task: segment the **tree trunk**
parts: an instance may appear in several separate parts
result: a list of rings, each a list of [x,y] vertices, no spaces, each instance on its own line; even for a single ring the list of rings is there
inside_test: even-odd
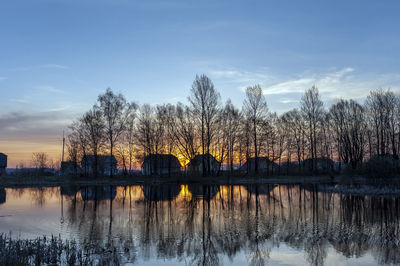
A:
[[[255,172],[257,175],[258,171],[258,157],[257,140],[257,126],[255,118],[253,121],[254,132],[253,130],[254,138],[254,152],[255,156],[254,160],[255,166]]]

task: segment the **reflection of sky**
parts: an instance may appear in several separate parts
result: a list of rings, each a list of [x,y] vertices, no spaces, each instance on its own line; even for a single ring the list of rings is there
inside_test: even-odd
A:
[[[17,236],[32,238],[37,236],[64,233],[60,224],[60,198],[57,188],[45,188],[42,192],[36,191],[32,191],[28,189],[6,189],[7,197],[7,202],[0,206],[0,212],[2,217],[0,219],[0,231],[5,233],[12,232],[12,236],[19,237]]]
[[[60,159],[62,130],[75,118],[94,103],[99,93],[110,87],[125,94],[128,100],[154,104],[180,101],[184,102],[196,73],[204,73],[210,76],[225,102],[229,96],[235,105],[241,106],[244,96],[243,88],[259,82],[264,89],[270,109],[279,113],[296,106],[303,91],[315,84],[320,88],[323,98],[328,104],[338,97],[363,99],[370,89],[390,87],[394,90],[400,90],[399,61],[399,1],[385,1],[384,5],[376,1],[335,1],[330,3],[310,1],[280,2],[253,1],[249,3],[240,1],[126,1],[90,0],[26,1],[2,1],[0,16],[1,55],[0,60],[0,149],[10,155],[10,167],[21,161],[28,161],[32,151],[46,151],[54,158]]]
[[[175,253],[170,257],[158,253],[163,249],[163,245],[176,245],[182,237],[188,238],[192,237],[195,242],[201,241],[204,232],[210,236],[216,248],[219,261],[226,265],[246,265],[259,254],[270,265],[305,265],[309,263],[309,254],[326,254],[323,261],[325,265],[375,265],[376,259],[370,249],[384,250],[385,246],[379,247],[383,236],[398,224],[398,217],[392,216],[394,211],[382,217],[393,217],[386,221],[381,222],[376,219],[381,214],[372,214],[371,206],[378,206],[366,200],[362,208],[359,204],[363,202],[353,198],[341,204],[342,196],[320,192],[316,197],[312,197],[311,190],[299,190],[299,186],[275,186],[265,187],[262,191],[270,191],[263,194],[256,200],[253,188],[246,186],[220,186],[217,193],[210,199],[210,206],[200,198],[193,196],[187,185],[179,185],[180,191],[175,199],[168,201],[147,201],[141,186],[117,187],[110,214],[110,200],[104,200],[104,195],[100,195],[102,201],[82,201],[81,192],[73,188],[65,189],[71,196],[60,196],[60,188],[6,189],[7,201],[0,206],[0,232],[7,233],[12,232],[13,237],[30,238],[45,235],[60,235],[64,238],[73,238],[79,241],[90,238],[94,241],[107,242],[111,238],[118,242],[133,241],[137,255],[136,265],[157,265],[161,263],[168,265],[185,264],[191,262],[192,255],[177,258]],[[360,256],[347,258],[336,249],[358,244],[362,245],[356,249],[361,251]],[[233,244],[237,245],[239,240],[241,247],[230,257],[221,250]],[[362,243],[346,238],[352,234],[367,237],[365,244],[368,249],[363,249]],[[348,206],[352,201],[358,207],[352,211],[343,211],[340,206]],[[314,213],[312,198],[319,199],[318,212]],[[110,186],[104,186],[94,190],[101,194],[102,189],[108,193]],[[310,246],[310,241],[322,244],[318,248]],[[319,231],[323,235],[316,238],[310,233]],[[307,239],[296,239],[302,236],[305,229]],[[74,197],[72,191],[76,191],[76,205],[73,205]],[[329,234],[329,241],[323,237],[325,233]],[[307,200],[299,202],[300,195]],[[312,215],[317,215],[316,225],[312,223],[316,217]],[[176,246],[164,247],[176,250]],[[254,208],[259,205],[258,213]],[[264,236],[273,233],[264,240]],[[354,215],[354,210],[361,212]],[[383,231],[378,227],[384,225]],[[359,226],[357,219],[361,219]]]

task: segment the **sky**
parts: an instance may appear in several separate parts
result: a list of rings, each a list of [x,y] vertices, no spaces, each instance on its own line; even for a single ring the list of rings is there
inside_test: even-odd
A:
[[[0,151],[9,155],[9,168],[21,162],[29,164],[32,152],[46,151],[53,159],[60,159],[62,131],[95,103],[97,96],[108,88],[121,93],[130,101],[153,104],[186,102],[196,73],[210,76],[224,103],[229,97],[236,106],[241,107],[247,86],[258,84],[262,87],[270,110],[279,114],[298,106],[302,93],[313,85],[318,87],[327,108],[339,98],[352,98],[362,102],[371,90],[385,87],[400,93],[400,1],[272,1],[198,1],[68,0],[2,0],[0,7]]]

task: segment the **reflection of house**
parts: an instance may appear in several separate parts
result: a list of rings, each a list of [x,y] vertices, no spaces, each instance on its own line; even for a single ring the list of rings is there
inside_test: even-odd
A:
[[[144,185],[142,188],[144,196],[147,200],[152,201],[164,201],[171,200],[176,198],[180,192],[181,188],[180,185],[173,185],[163,184],[161,185]]]
[[[198,198],[203,198],[208,200],[211,199],[216,196],[216,195],[219,191],[219,186],[213,185],[193,184],[189,184],[188,187],[193,197]]]
[[[4,188],[0,188],[0,204],[2,204],[6,202],[6,192]]]
[[[114,156],[102,155],[97,155],[97,173],[100,174],[105,175],[109,175],[111,171],[110,172],[111,168],[113,173],[117,173],[117,161]],[[82,157],[81,164],[82,171],[86,174],[93,174],[95,173],[94,169],[96,168],[95,164],[96,164],[94,155],[86,155]],[[111,166],[110,161],[111,159],[112,165],[112,169]]]
[[[60,187],[60,191],[61,195],[70,196],[75,196],[78,191],[79,191],[79,187],[77,186],[72,185],[68,185],[66,186],[62,186]]]
[[[61,162],[61,173],[64,175],[75,175],[79,173],[80,173],[80,169],[77,163],[73,161],[63,161],[65,162]]]
[[[257,184],[258,185],[247,185],[246,187],[247,191],[251,194],[262,195],[266,195],[270,194],[270,192],[277,186],[273,184],[265,184],[261,185]]]
[[[0,175],[4,174],[6,173],[7,163],[7,155],[3,153],[0,153]]]
[[[213,175],[217,175],[220,168],[220,163],[210,154],[206,154],[204,155],[198,155],[196,156],[189,162],[188,167],[188,171],[196,173],[202,174],[205,169],[206,173],[210,173]],[[205,164],[203,168],[203,163]]]
[[[268,157],[258,157],[257,160],[257,164],[258,172],[263,173],[263,172],[272,171],[273,168],[277,168],[277,164],[273,163],[275,162],[270,161]],[[255,162],[256,162],[255,158],[248,158],[248,159],[245,164],[242,165],[240,169],[240,171],[247,172],[255,172]]]
[[[112,200],[115,198],[116,194],[116,187],[114,186],[91,186],[89,187],[85,187],[81,188],[80,192],[81,196],[84,201],[91,200],[96,200],[94,201],[101,200]]]
[[[162,175],[181,172],[180,171],[181,169],[181,165],[179,161],[175,156],[168,154],[152,154],[145,157],[142,166],[142,173],[145,175]]]

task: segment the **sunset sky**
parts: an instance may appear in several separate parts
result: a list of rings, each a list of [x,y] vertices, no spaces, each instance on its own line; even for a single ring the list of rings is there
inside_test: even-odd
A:
[[[45,151],[55,159],[60,159],[62,132],[72,121],[90,107],[107,87],[124,94],[129,101],[152,104],[186,102],[195,75],[204,73],[212,79],[224,102],[229,98],[240,108],[243,103],[245,87],[259,83],[264,90],[270,110],[281,113],[297,106],[303,92],[314,84],[319,88],[326,107],[340,97],[358,99],[361,103],[371,89],[389,88],[398,93],[400,89],[400,1],[241,1],[185,1],[73,0],[15,0],[0,2],[0,151],[9,155],[9,168],[20,162],[29,163],[33,151]]]

